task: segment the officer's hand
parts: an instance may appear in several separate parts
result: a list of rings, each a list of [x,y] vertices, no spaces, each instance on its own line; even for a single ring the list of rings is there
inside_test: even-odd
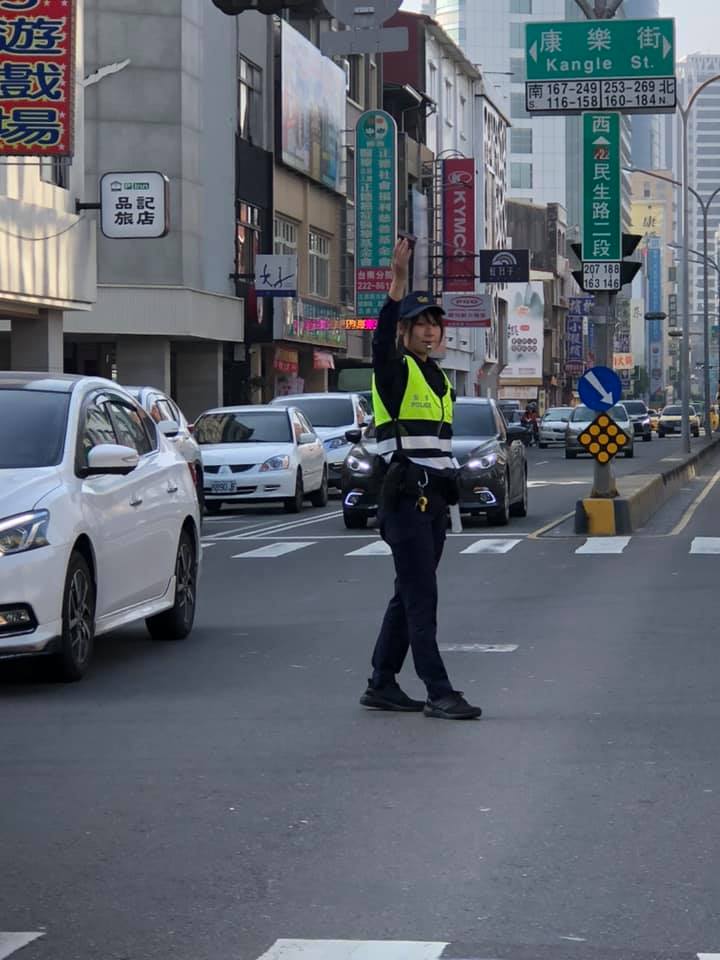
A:
[[[393,254],[392,265],[393,280],[406,286],[409,274],[409,264],[412,252],[412,247],[407,239],[401,239],[396,243]]]

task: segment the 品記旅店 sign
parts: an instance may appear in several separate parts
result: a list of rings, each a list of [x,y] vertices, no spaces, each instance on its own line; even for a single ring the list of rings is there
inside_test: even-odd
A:
[[[66,0],[4,0],[0,5],[0,155],[31,156],[73,156],[74,59],[74,20],[75,2]]]
[[[110,172],[103,175],[100,180],[101,230],[106,237],[114,239],[151,239],[164,237],[169,232],[169,180],[164,174],[154,171]]]

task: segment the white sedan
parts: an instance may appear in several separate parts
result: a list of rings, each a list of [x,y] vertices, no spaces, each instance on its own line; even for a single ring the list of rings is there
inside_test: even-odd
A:
[[[194,621],[199,560],[199,509],[190,469],[150,418],[124,390],[104,379],[0,372],[0,657],[34,654],[50,654],[62,680],[79,680],[90,664],[95,636],[144,618],[153,638],[177,640],[189,634]]]
[[[293,407],[244,406],[213,409],[204,413],[194,423],[193,435],[202,450],[205,506],[209,513],[218,513],[224,503],[239,503],[251,501],[282,501],[287,512],[299,512],[307,496],[314,506],[323,507],[328,503],[328,464],[323,444],[300,410]]]

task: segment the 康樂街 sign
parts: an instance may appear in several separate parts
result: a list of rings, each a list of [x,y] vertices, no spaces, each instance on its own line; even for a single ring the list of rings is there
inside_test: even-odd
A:
[[[674,21],[668,18],[645,20],[568,21],[549,23],[528,23],[526,27],[526,106],[529,113],[577,113],[589,110],[615,110],[623,112],[670,112],[676,108]]]
[[[74,0],[1,0],[0,5],[0,156],[73,156],[74,58]]]

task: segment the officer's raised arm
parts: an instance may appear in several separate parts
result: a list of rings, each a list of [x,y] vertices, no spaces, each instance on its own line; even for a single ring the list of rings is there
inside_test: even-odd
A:
[[[400,315],[400,304],[407,291],[409,272],[409,263],[413,248],[407,240],[402,239],[395,245],[392,261],[392,278],[388,299],[381,309],[376,330],[373,339],[373,359],[376,372],[381,372],[380,368],[389,361],[396,359],[397,327]]]

